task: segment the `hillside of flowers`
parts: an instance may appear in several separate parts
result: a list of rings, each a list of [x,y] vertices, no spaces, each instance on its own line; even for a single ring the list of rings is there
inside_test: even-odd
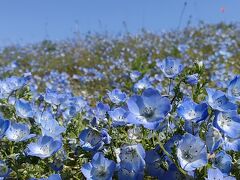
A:
[[[73,179],[80,180],[109,180],[113,179],[126,180],[156,179],[161,180],[183,180],[187,179],[212,180],[236,180],[240,179],[240,50],[240,24],[222,24],[210,25],[202,23],[195,27],[187,27],[180,31],[154,33],[143,30],[137,36],[126,32],[118,35],[89,33],[84,36],[57,42],[46,40],[40,43],[21,46],[15,45],[0,49],[0,55],[0,179],[63,180]]]

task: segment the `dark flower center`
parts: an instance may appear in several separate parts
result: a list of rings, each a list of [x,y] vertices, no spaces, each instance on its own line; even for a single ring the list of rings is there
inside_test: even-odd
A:
[[[107,172],[104,166],[100,166],[97,170],[97,177],[105,177]]]
[[[232,94],[235,96],[240,96],[240,89],[239,89],[235,87],[235,88],[232,89]]]
[[[187,150],[186,153],[185,151],[183,155],[184,159],[189,160],[193,158],[193,157]]]
[[[151,118],[154,114],[155,109],[151,107],[145,107],[143,111],[143,114],[142,115],[147,118]]]

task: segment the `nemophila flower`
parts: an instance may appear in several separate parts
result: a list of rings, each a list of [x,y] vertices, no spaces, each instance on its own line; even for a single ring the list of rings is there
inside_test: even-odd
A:
[[[187,175],[183,175],[176,166],[175,164],[171,164],[168,168],[168,170],[163,174],[161,178],[159,178],[159,180],[163,179],[163,180],[167,179],[165,180],[190,180],[194,178],[191,178],[191,177]]]
[[[77,97],[73,97],[72,99],[74,100],[75,104],[78,108],[79,111],[83,111],[88,105],[88,103],[83,97],[79,96]]]
[[[139,80],[139,81],[134,84],[134,88],[133,88],[136,93],[138,90],[143,90],[149,88],[153,87],[152,86],[152,85],[147,77],[145,77]]]
[[[16,101],[15,107],[17,115],[22,118],[32,118],[34,115],[33,108],[31,103],[23,99],[20,99]]]
[[[211,154],[221,146],[223,142],[223,139],[221,134],[218,129],[212,126],[212,125],[211,123],[208,127],[208,129],[206,135],[206,145],[208,149],[208,150],[210,153]]]
[[[189,46],[185,44],[179,44],[177,48],[181,53],[185,53],[189,48]]]
[[[4,178],[2,179],[7,178],[11,171],[10,169],[4,161],[0,160],[0,179],[2,178]]]
[[[223,91],[222,93],[222,91],[210,88],[207,88],[206,90],[208,95],[207,97],[207,101],[210,106],[215,110],[226,112],[232,111],[236,111],[237,109],[237,105],[232,102],[231,101]]]
[[[240,116],[235,112],[223,113],[225,112],[216,112],[215,115],[214,122],[213,120],[213,125],[226,135],[231,138],[239,138],[240,136]]]
[[[181,139],[177,148],[177,156],[181,166],[184,170],[189,171],[193,171],[198,168],[202,167],[206,165],[208,161],[207,158],[207,150],[204,142],[198,137],[192,135],[188,133],[186,133],[185,135],[184,133],[182,140]]]
[[[77,114],[77,113],[82,112],[87,105],[87,103],[80,97],[68,97],[70,98],[66,98],[66,100],[62,103],[61,104],[59,109],[61,110],[63,118],[64,118],[65,123],[69,123]]]
[[[13,90],[12,90],[7,82],[3,80],[4,81],[0,81],[0,99],[8,98],[7,97],[11,94]]]
[[[8,120],[3,119],[0,115],[0,139],[2,139],[4,137],[5,133],[9,127],[10,125],[10,121]]]
[[[70,106],[63,111],[62,114],[64,121],[65,124],[69,124],[67,123],[71,122],[72,119],[76,116],[78,112],[77,111],[77,107],[73,105],[71,106]]]
[[[96,118],[101,120],[105,120],[107,112],[110,110],[110,106],[107,104],[101,103],[103,102],[98,102],[95,109],[94,108],[94,113]]]
[[[199,130],[200,130],[201,122],[197,123],[189,121],[185,121],[184,126],[184,130],[189,133],[194,135],[198,134]]]
[[[171,154],[173,150],[173,148],[178,146],[179,142],[182,138],[182,136],[178,134],[175,135],[168,140],[164,145],[164,149],[165,148],[167,152]]]
[[[238,75],[236,76],[235,76],[233,80],[230,81],[227,92],[229,96],[233,97],[238,100],[240,100],[240,76]]]
[[[145,151],[142,145],[140,144],[137,144],[133,145],[124,145],[124,146],[120,148],[120,152],[117,157],[119,162],[119,164],[121,168],[129,170],[130,172],[133,171],[137,173],[143,171],[145,167],[145,155],[146,157]]]
[[[225,174],[229,174],[230,170],[231,172],[232,164],[232,157],[224,151],[220,151],[220,152],[216,154],[214,161],[213,166],[216,167],[221,170],[221,172]]]
[[[136,172],[133,170],[125,168],[120,168],[118,171],[118,179],[121,180],[143,180],[144,178],[144,171],[140,171]]]
[[[46,121],[54,119],[54,115],[52,111],[52,109],[48,108],[42,111],[38,109],[36,110],[35,111],[34,119],[37,124],[40,124],[45,122]]]
[[[174,78],[181,73],[183,69],[183,65],[180,63],[180,59],[175,58],[171,57],[169,57],[167,58],[162,61],[157,62],[157,65],[161,70],[167,78]]]
[[[119,89],[115,89],[113,90],[108,92],[108,95],[111,101],[112,102],[116,104],[118,104],[122,102],[125,102],[126,98],[127,98],[126,93],[123,92]]]
[[[62,142],[59,140],[54,140],[52,137],[48,136],[41,136],[36,143],[31,143],[27,146],[27,150],[26,152],[28,156],[33,156],[40,157],[42,159],[50,157],[58,151],[62,146]]]
[[[115,162],[104,157],[103,153],[101,153],[99,152],[95,154],[92,159],[91,162],[87,163],[82,166],[81,171],[87,180],[108,180],[112,179],[113,174],[115,170],[116,164]]]
[[[103,129],[100,131],[99,131],[96,129],[91,128],[87,128],[82,131],[79,136],[80,141],[80,145],[84,150],[89,151],[97,151],[101,149],[102,149],[105,144],[110,144],[111,138],[105,129]]]
[[[156,149],[155,149],[153,150],[146,151],[146,155],[145,159],[146,165],[146,170],[148,174],[149,175],[154,177],[158,177],[160,179],[162,175],[163,175],[165,171],[162,167],[163,161],[164,163],[162,155],[158,154],[158,153]]]
[[[197,84],[199,79],[198,74],[191,74],[193,75],[188,75],[186,78],[186,82],[191,85],[192,85],[192,86]]]
[[[135,95],[129,98],[127,102],[128,108],[131,113],[129,114],[128,118],[128,122],[132,124],[141,125],[142,125],[146,128],[153,130],[157,129],[159,125],[163,120],[171,109],[171,105],[170,100],[166,97],[162,97],[157,90],[150,88],[148,89],[147,89],[143,92],[142,96]]]
[[[13,76],[9,78],[5,79],[5,80],[9,85],[12,90],[15,90],[20,89],[28,83],[31,77],[31,74],[25,74],[25,75],[21,77]]]
[[[59,123],[54,119],[52,119],[50,120],[43,121],[42,120],[40,128],[41,126],[42,135],[50,136],[56,139],[61,137],[61,135],[64,131],[65,133],[66,128],[63,128],[65,127],[59,125]]]
[[[127,124],[127,119],[126,119],[129,112],[123,108],[121,107],[117,107],[119,108],[116,108],[110,111],[108,111],[108,113],[112,120],[112,124],[114,127],[118,126],[122,126]]]
[[[50,175],[47,179],[48,180],[62,180],[61,176],[58,174],[54,174]]]
[[[208,170],[208,178],[207,176],[206,180],[235,180],[237,179],[231,176],[224,176],[224,174],[217,168],[211,168],[209,169]]]
[[[141,75],[141,73],[140,72],[135,70],[136,71],[132,71],[130,74],[130,77],[133,82],[136,82],[137,80]]]
[[[47,89],[45,94],[44,95],[44,99],[47,103],[58,106],[59,105],[66,100],[66,99],[69,95],[70,94],[59,93],[56,91]]]
[[[239,152],[240,150],[240,137],[238,138],[231,138],[226,136],[224,137],[223,150],[228,151],[232,151],[230,150],[237,152]]]
[[[179,117],[181,117],[185,120],[187,121],[191,121],[197,123],[201,121],[206,119],[208,116],[208,105],[205,103],[198,104],[194,102],[191,99],[187,98],[185,99],[184,99],[182,103],[178,106],[177,112]]]
[[[16,142],[25,141],[35,136],[35,134],[30,134],[30,129],[28,125],[26,124],[19,123],[13,122],[12,122],[10,126],[6,132],[5,134],[8,140]]]
[[[4,79],[6,80],[0,81],[0,96],[1,100],[3,98],[7,98],[9,96],[15,91],[22,88],[22,87],[26,85],[29,79],[29,76],[23,77],[19,77],[13,76],[9,78]]]

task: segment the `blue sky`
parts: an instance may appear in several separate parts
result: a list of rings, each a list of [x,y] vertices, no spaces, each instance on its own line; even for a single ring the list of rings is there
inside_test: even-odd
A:
[[[181,12],[186,1],[187,4],[181,25],[181,28],[185,26],[191,15],[191,21],[194,26],[201,20],[210,23],[214,23],[222,21],[229,22],[240,21],[240,0],[0,0],[0,47],[12,43],[21,43],[36,42],[46,38],[57,40],[73,37],[74,32],[78,29],[82,35],[88,31],[99,32],[107,31],[115,34],[120,32],[124,32],[123,22],[126,22],[128,31],[132,33],[137,33],[143,27],[149,30],[156,32],[164,30],[169,30],[177,28]],[[224,14],[220,9],[224,8]]]

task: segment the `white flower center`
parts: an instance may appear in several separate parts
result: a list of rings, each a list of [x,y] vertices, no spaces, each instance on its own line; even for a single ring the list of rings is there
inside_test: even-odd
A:
[[[239,89],[235,87],[232,89],[232,93],[233,95],[238,97],[239,95],[240,97],[240,89]]]

